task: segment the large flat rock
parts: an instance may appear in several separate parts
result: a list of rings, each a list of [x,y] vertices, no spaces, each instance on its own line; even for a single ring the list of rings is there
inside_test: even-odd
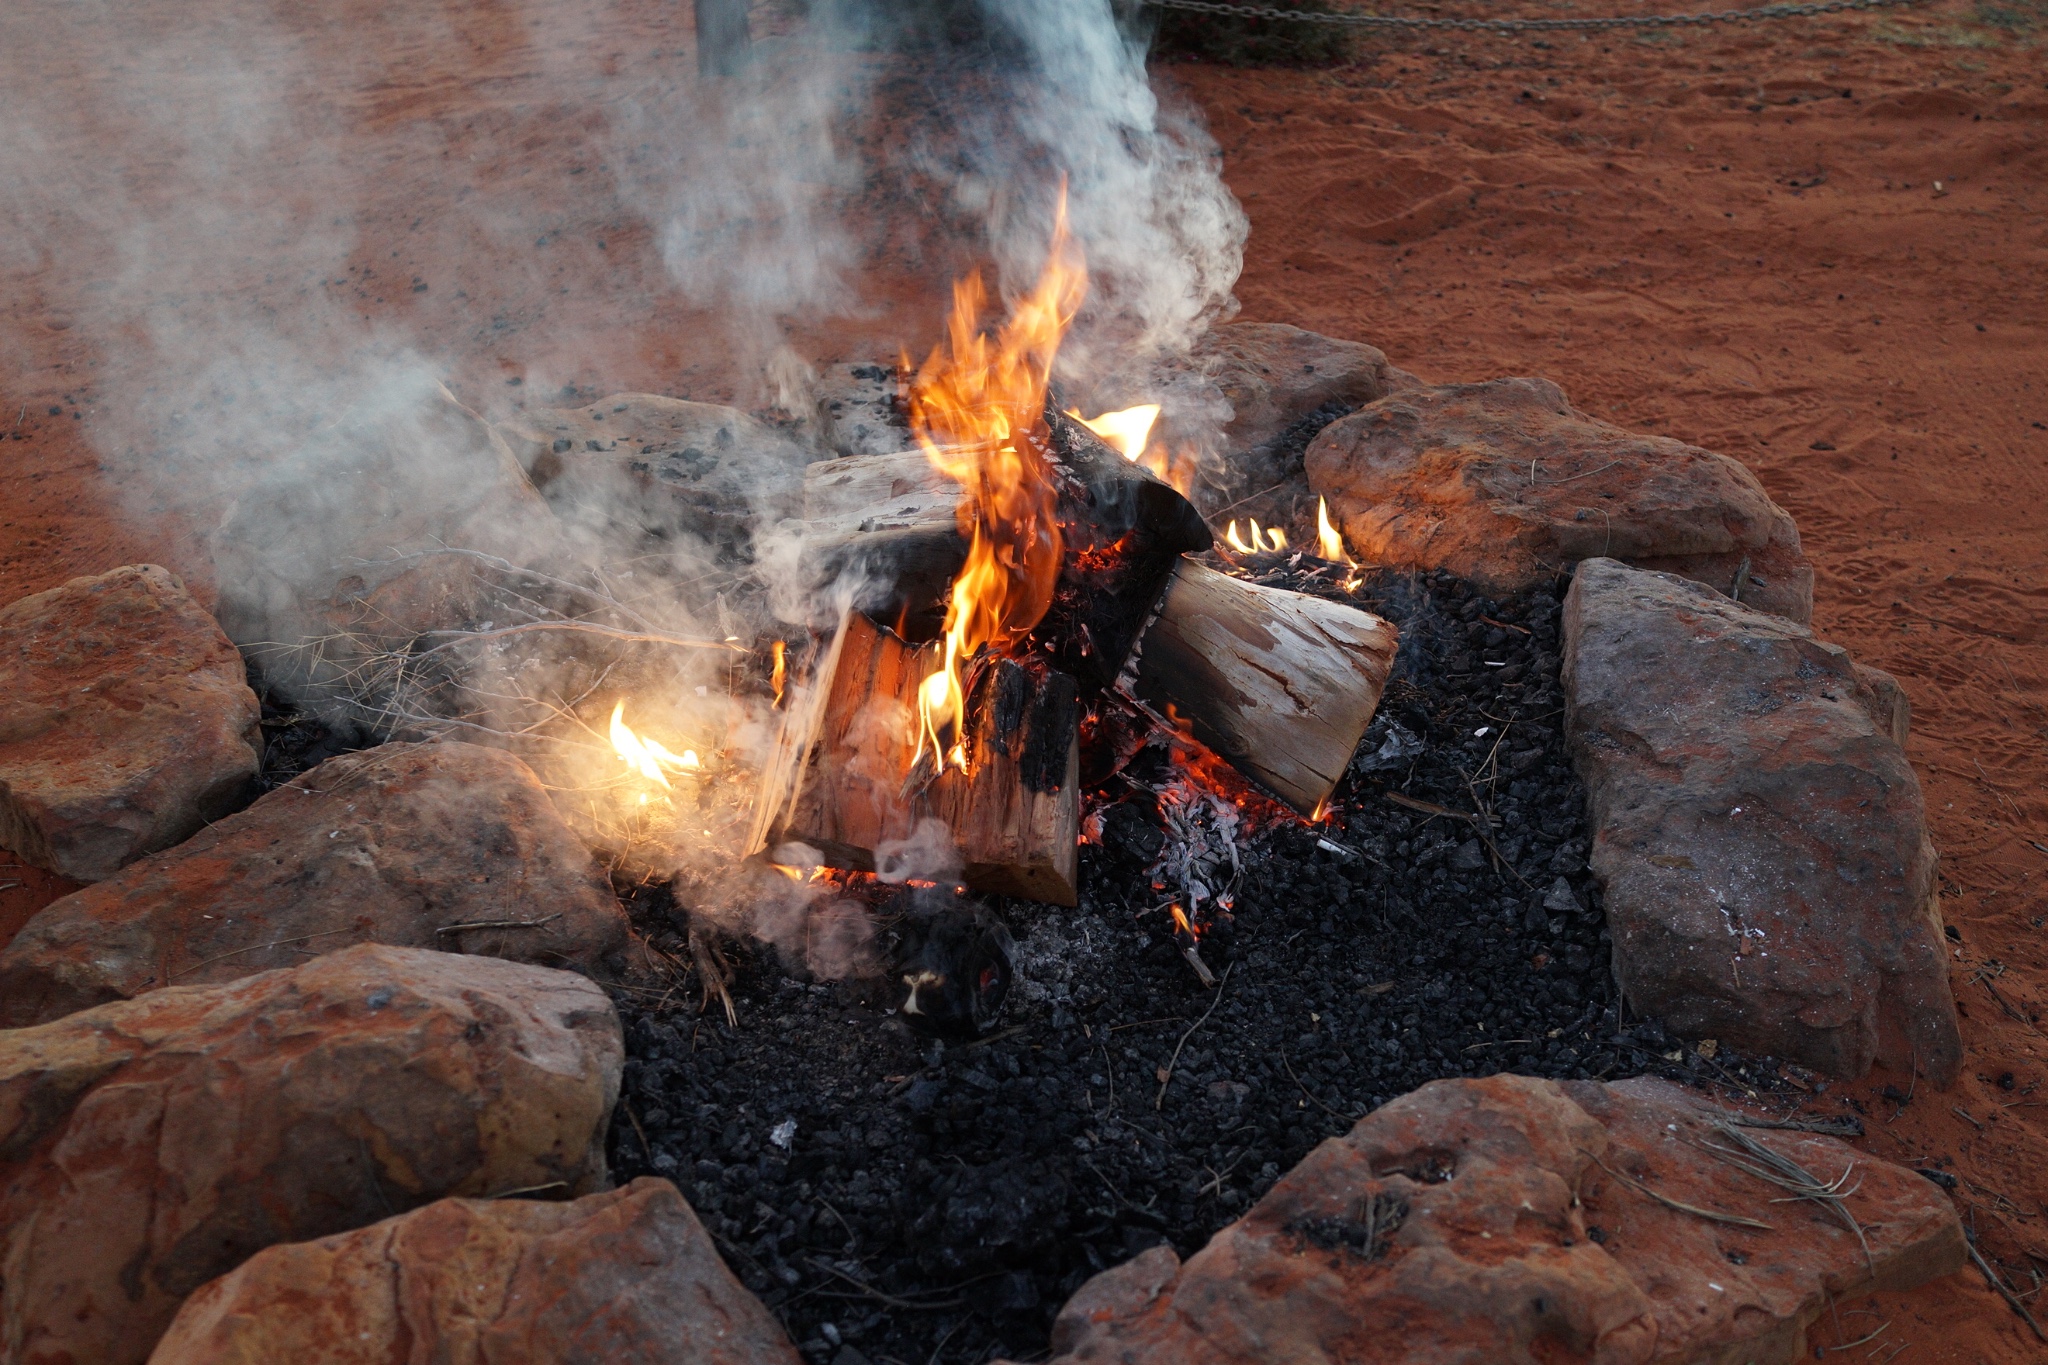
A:
[[[798,1365],[798,1355],[769,1311],[733,1277],[692,1211],[669,1181],[642,1177],[628,1187],[564,1203],[448,1199],[353,1232],[310,1242],[270,1247],[190,1297],[155,1350],[149,1365],[261,1365],[317,1361],[325,1365],[386,1365],[395,1361],[431,1361],[444,1365]]]
[[[635,549],[642,536],[668,542],[681,535],[724,546],[743,543],[756,525],[799,510],[803,468],[816,454],[791,435],[734,408],[650,394],[621,392],[577,408],[530,409],[499,427],[552,508],[566,523],[623,551]]]
[[[1815,1203],[1780,1202],[1785,1190],[1745,1173],[1712,1149],[1741,1147],[1691,1095],[1660,1081],[1567,1084],[1508,1075],[1432,1083],[1366,1116],[1344,1137],[1323,1142],[1250,1211],[1184,1264],[1164,1246],[1089,1281],[1063,1309],[1053,1331],[1057,1365],[1268,1365],[1272,1362],[1411,1362],[1415,1365],[1524,1365],[1565,1359],[1615,1365],[1782,1364],[1805,1354],[1805,1329],[1832,1302],[1908,1286],[1961,1267],[1965,1254],[1958,1218],[1943,1193],[1915,1173],[1813,1135],[1736,1130],[1826,1181],[1854,1167],[1846,1208],[1860,1232]],[[1645,1190],[1714,1217],[1662,1204]]]
[[[1850,1078],[1876,1063],[1947,1087],[1963,1055],[1946,968],[1932,849],[1919,785],[1904,755],[1905,706],[1895,682],[1783,618],[1745,607],[1684,579],[1596,558],[1581,565],[1566,600],[1563,624],[1569,743],[1588,790],[1594,841],[1590,862],[1602,880],[1617,977],[1632,1006],[1690,1038],[1712,1038]]]
[[[333,758],[182,844],[44,908],[0,955],[0,1026],[22,1027],[173,984],[185,986],[230,981],[366,941],[616,972],[631,931],[602,873],[525,763],[504,751],[458,743],[394,744]]]
[[[137,858],[177,843],[246,799],[252,790],[260,756],[259,703],[246,683],[244,662],[224,633],[169,571],[154,565],[135,565],[76,579],[0,609],[0,844],[28,862],[82,882],[109,877]]]
[[[1604,556],[1681,575],[1800,623],[1812,618],[1812,572],[1791,517],[1774,503],[1751,472],[1733,459],[1668,438],[1632,433],[1573,410],[1559,386],[1544,379],[1510,378],[1475,384],[1420,386],[1394,393],[1323,429],[1304,456],[1310,486],[1325,497],[1352,550],[1362,561],[1396,567],[1443,568],[1504,594],[1555,577],[1575,561]]]
[[[223,628],[259,663],[267,683],[298,703],[317,702],[330,712],[387,700],[391,680],[370,664],[380,652],[403,648],[425,632],[474,627],[494,612],[475,557],[561,570],[574,562],[563,530],[520,466],[506,440],[428,376],[421,375],[379,387],[308,440],[289,444],[248,483],[210,539]]]
[[[603,1139],[623,1063],[618,1021],[607,996],[578,975],[489,959],[366,944],[224,986],[166,989],[36,1028],[0,1032],[0,1349],[6,1360],[132,1365],[145,1359],[187,1295],[268,1246],[340,1233],[448,1196],[484,1197],[516,1191],[583,1195],[604,1186]]]
[[[1231,323],[1214,326],[1194,345],[1191,360],[1212,381],[1233,410],[1222,431],[1232,452],[1256,451],[1271,445],[1305,417],[1332,405],[1354,409],[1382,397],[1386,391],[1387,363],[1384,353],[1369,344],[1329,337],[1285,323]]]

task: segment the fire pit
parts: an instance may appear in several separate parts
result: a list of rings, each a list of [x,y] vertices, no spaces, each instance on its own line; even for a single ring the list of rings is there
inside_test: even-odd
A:
[[[844,1341],[870,1359],[976,1358],[1043,1350],[1052,1313],[1084,1278],[1160,1241],[1190,1254],[1324,1137],[1344,1132],[1361,1113],[1432,1078],[1497,1072],[1596,1078],[1656,1069],[1696,1075],[1713,1065],[1619,1012],[1597,894],[1587,872],[1585,800],[1563,751],[1556,593],[1493,602],[1451,578],[1366,575],[1350,595],[1400,626],[1404,645],[1379,716],[1316,824],[1240,790],[1237,801],[1198,784],[1167,737],[1148,744],[1088,796],[1076,907],[994,898],[984,910],[1014,938],[1015,980],[1007,1007],[980,1038],[938,1040],[897,1012],[904,989],[892,976],[820,982],[765,945],[741,945],[731,988],[739,1021],[629,1001],[627,1083],[610,1150],[618,1171],[675,1178],[741,1275],[785,1320],[813,1359],[833,1360]],[[1350,574],[1311,555],[1267,555],[1237,566],[1269,585],[1336,594]],[[1205,987],[1184,957],[1169,884],[1206,883],[1219,907],[1202,927],[1199,951],[1218,983]],[[668,889],[637,888],[637,915],[672,949],[681,942]]]
[[[1589,851],[1585,799],[1564,752],[1559,582],[1493,597],[1454,576],[1359,567],[1320,504],[1296,485],[1225,510],[1219,539],[1172,479],[1185,463],[1153,435],[1151,407],[1083,419],[1054,393],[1051,363],[1082,278],[1058,231],[1040,285],[991,331],[977,289],[960,290],[949,343],[900,387],[915,447],[811,462],[790,485],[808,627],[748,634],[661,630],[663,592],[614,567],[559,575],[470,554],[465,577],[394,583],[460,606],[460,627],[320,643],[382,689],[351,712],[367,732],[486,733],[523,752],[603,857],[641,935],[633,974],[615,983],[630,1058],[608,1145],[616,1173],[673,1178],[737,1272],[819,1362],[1027,1357],[1046,1348],[1053,1312],[1087,1278],[1161,1242],[1189,1255],[1315,1146],[1382,1102],[1432,1079],[1500,1073],[1599,1078],[1651,1070],[1752,1079],[1752,1063],[1690,1052],[1621,1014]],[[609,441],[516,430],[561,505],[587,506]],[[715,457],[641,436],[619,466],[634,480],[694,479]],[[742,568],[753,551],[712,490],[680,504]],[[705,420],[677,405],[589,414],[683,429]],[[1294,468],[1320,420],[1305,420],[1264,458]],[[346,741],[281,725],[277,756]],[[387,586],[361,597],[385,621],[410,599]]]

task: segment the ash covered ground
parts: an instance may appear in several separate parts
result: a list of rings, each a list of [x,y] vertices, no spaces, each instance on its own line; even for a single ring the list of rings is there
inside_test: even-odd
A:
[[[1506,1072],[1606,1079],[1653,1070],[1692,1080],[1765,1084],[1768,1067],[1682,1051],[1653,1024],[1622,1017],[1597,892],[1585,863],[1589,840],[1583,793],[1563,750],[1558,635],[1562,584],[1496,602],[1443,575],[1368,580],[1351,597],[1402,627],[1401,656],[1378,714],[1321,826],[1288,821],[1242,839],[1237,870],[1215,854],[1195,870],[1231,893],[1231,910],[1207,917],[1200,952],[1224,984],[1206,990],[1176,946],[1155,880],[1166,818],[1150,788],[1173,778],[1154,749],[1090,796],[1099,838],[1084,849],[1081,905],[1071,910],[1015,901],[993,903],[1018,945],[1018,982],[994,1034],[964,1047],[915,1036],[856,984],[800,981],[767,949],[742,949],[733,990],[740,1018],[622,1000],[629,1060],[610,1152],[618,1175],[663,1174],[681,1186],[738,1274],[765,1299],[817,1365],[1042,1357],[1056,1309],[1085,1278],[1162,1241],[1190,1255],[1311,1149],[1381,1103],[1436,1078]],[[1334,594],[1342,569],[1274,557],[1254,576],[1277,585]],[[1491,808],[1490,849],[1471,822],[1388,800],[1389,794],[1457,812]]]

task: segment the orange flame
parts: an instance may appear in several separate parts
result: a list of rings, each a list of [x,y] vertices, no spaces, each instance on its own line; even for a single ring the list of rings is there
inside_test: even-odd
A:
[[[1240,553],[1266,553],[1283,551],[1288,547],[1285,532],[1277,526],[1263,530],[1254,518],[1250,523],[1250,544],[1239,536],[1236,520],[1231,520],[1226,530],[1225,540],[1232,548]]]
[[[1169,906],[1178,936],[1183,936],[1189,944],[1199,941],[1199,932],[1178,903]]]
[[[610,721],[610,739],[620,759],[642,776],[665,788],[672,787],[668,773],[693,774],[701,770],[701,763],[694,750],[685,750],[680,754],[676,754],[655,741],[638,736],[625,723],[623,717],[624,703],[622,699],[616,705]]]
[[[978,273],[956,282],[947,343],[933,351],[910,384],[909,424],[932,464],[967,490],[957,516],[970,550],[953,584],[945,617],[944,663],[919,688],[920,734],[916,762],[929,742],[941,765],[965,766],[959,731],[965,708],[963,667],[983,650],[1011,648],[1035,627],[1049,608],[1061,561],[1062,537],[1056,516],[1057,488],[1043,447],[1045,394],[1057,348],[1086,291],[1086,273],[1068,233],[1062,195],[1046,265],[1033,289],[1013,306],[1009,319],[991,335],[981,327],[987,296]]]
[[[783,705],[787,673],[786,654],[786,646],[784,641],[778,640],[771,645],[772,661],[772,670],[771,683],[773,691],[775,708],[780,709]]]
[[[1145,451],[1152,428],[1161,411],[1161,405],[1153,403],[1106,413],[1092,419],[1083,417],[1078,410],[1069,410],[1068,415],[1074,417],[1131,462],[1139,462]]]
[[[1196,458],[1191,451],[1175,452],[1152,440],[1162,405],[1154,403],[1106,413],[1094,418],[1083,417],[1077,409],[1067,412],[1130,461],[1138,464],[1186,496],[1192,489]]]
[[[1326,499],[1319,497],[1318,518],[1319,553],[1323,559],[1356,567],[1355,562],[1349,555],[1340,534],[1333,525],[1328,514]]]

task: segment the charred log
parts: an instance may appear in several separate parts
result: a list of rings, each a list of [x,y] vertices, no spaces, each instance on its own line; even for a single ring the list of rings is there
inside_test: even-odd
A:
[[[964,865],[960,880],[976,889],[1073,906],[1077,895],[1079,805],[1077,685],[1036,657],[979,659],[970,671],[960,745],[965,763],[931,776],[931,755],[918,758],[917,686],[940,666],[941,648],[915,646],[855,613],[841,627],[805,691],[793,700],[759,792],[752,846],[758,853],[792,842],[810,846],[834,867],[873,871],[883,846],[912,838],[923,820],[938,819],[950,830]]]
[[[1004,925],[979,902],[939,888],[906,889],[880,913],[878,944],[888,956],[890,997],[903,1021],[916,1032],[949,1039],[973,1039],[993,1029],[1010,991],[1015,969],[1013,940]]]
[[[1092,691],[1111,685],[1182,554],[1207,550],[1213,539],[1199,514],[1175,489],[1121,456],[1072,419],[1053,409],[1044,431],[1024,438],[1038,441],[1059,487],[1058,512],[1066,547],[1050,611],[1032,635],[1033,647]],[[805,477],[805,562],[814,584],[857,575],[874,585],[860,605],[879,620],[893,621],[910,640],[933,639],[942,628],[948,588],[965,560],[961,487],[932,467],[922,451],[818,461]]]

